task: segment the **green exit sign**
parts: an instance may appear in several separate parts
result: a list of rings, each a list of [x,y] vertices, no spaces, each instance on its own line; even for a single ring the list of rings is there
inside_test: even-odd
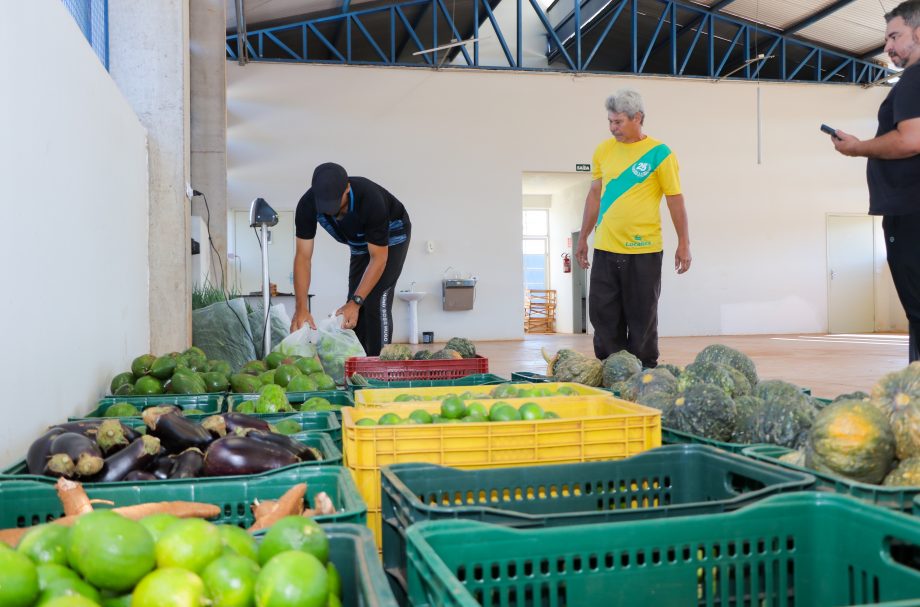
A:
[[[576,164],[576,171],[579,172],[590,172],[591,170],[591,165],[589,164]]]

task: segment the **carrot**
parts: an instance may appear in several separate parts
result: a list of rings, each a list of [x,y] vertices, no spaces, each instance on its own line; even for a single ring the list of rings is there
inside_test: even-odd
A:
[[[334,505],[328,495],[324,492],[320,492],[314,497],[313,504],[317,514],[322,515],[330,515],[336,512]]]
[[[277,508],[278,502],[277,500],[262,500],[256,499],[253,503],[251,507],[254,516],[254,520],[257,521],[268,515]]]
[[[303,509],[303,501],[308,486],[304,483],[300,483],[293,486],[278,500],[276,508],[261,518],[257,519],[248,531],[252,532],[269,527],[282,518],[292,515],[299,515]]]
[[[93,511],[93,507],[81,483],[60,477],[55,486],[59,498],[63,506],[65,515],[78,515]]]

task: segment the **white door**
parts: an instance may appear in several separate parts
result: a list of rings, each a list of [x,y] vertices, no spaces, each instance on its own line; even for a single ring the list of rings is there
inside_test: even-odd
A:
[[[874,331],[874,304],[873,219],[869,216],[827,215],[828,333],[869,333]]]
[[[295,247],[294,236],[294,212],[279,212],[279,223],[269,229],[269,271],[270,281],[275,283],[280,293],[293,293],[293,260]],[[239,280],[241,293],[246,295],[252,292],[262,293],[262,267],[260,246],[255,232],[249,225],[248,212],[240,211],[235,213],[235,253],[238,257],[240,272]]]

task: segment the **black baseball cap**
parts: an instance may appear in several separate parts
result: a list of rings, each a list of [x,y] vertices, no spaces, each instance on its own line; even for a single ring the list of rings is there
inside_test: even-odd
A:
[[[348,177],[344,168],[338,164],[329,162],[317,166],[312,176],[312,188],[314,195],[317,212],[322,214],[333,215],[338,214],[341,204],[342,197],[348,185]]]

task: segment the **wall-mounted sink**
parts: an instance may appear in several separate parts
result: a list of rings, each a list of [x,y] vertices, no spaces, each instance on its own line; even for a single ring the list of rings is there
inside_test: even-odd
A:
[[[412,302],[416,302],[422,299],[426,294],[425,292],[409,291],[397,291],[397,297],[403,301]]]

